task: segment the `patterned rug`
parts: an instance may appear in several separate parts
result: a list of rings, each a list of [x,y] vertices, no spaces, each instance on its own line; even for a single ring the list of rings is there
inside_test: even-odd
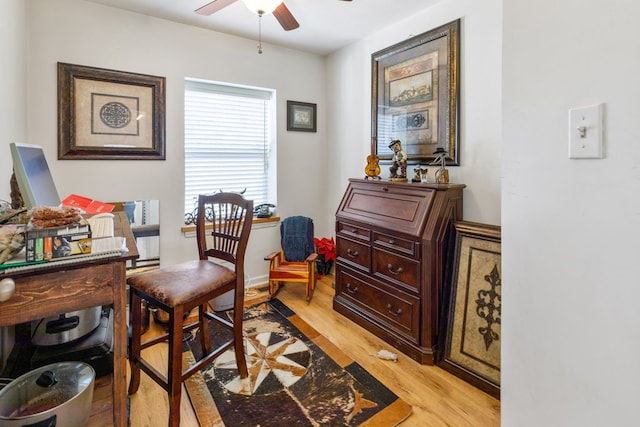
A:
[[[412,408],[307,324],[279,300],[275,299],[247,308],[244,315],[245,346],[250,377],[243,380],[239,378],[232,349],[185,382],[187,391],[201,426],[261,426],[395,426],[407,418]],[[202,356],[198,337],[193,340],[186,343],[183,356],[185,368]],[[231,333],[211,323],[210,332],[212,343]]]

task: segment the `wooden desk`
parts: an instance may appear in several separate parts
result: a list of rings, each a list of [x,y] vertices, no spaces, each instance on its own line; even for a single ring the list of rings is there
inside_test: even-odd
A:
[[[114,331],[113,350],[114,366],[111,380],[113,401],[113,426],[127,426],[126,383],[127,326],[126,319],[126,261],[138,258],[138,253],[125,212],[115,212],[115,234],[125,237],[129,252],[119,257],[86,261],[79,264],[56,265],[55,262],[40,264],[34,268],[8,274],[0,273],[0,278],[9,277],[14,278],[16,285],[15,294],[8,301],[0,302],[0,326],[9,326],[86,308],[104,305],[112,305],[114,313]]]

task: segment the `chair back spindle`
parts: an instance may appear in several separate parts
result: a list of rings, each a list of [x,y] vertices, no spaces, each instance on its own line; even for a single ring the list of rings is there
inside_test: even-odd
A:
[[[217,258],[240,266],[244,264],[244,255],[248,241],[243,236],[249,234],[253,218],[253,201],[245,200],[242,196],[235,193],[218,193],[213,195],[200,195],[198,199],[198,213],[196,221],[196,229],[200,259]],[[211,227],[211,231],[207,232],[207,227]],[[206,220],[211,218],[211,222]]]

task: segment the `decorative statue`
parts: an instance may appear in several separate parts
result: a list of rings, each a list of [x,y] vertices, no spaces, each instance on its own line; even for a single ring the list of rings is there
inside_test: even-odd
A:
[[[13,172],[10,179],[10,186],[11,208],[14,209],[19,209],[24,207],[24,202],[20,191],[18,186],[16,177],[15,172]]]
[[[427,166],[419,165],[414,168],[414,177],[411,182],[418,182],[427,183],[428,181],[428,170]]]
[[[371,154],[367,158],[367,165],[365,168],[365,179],[370,179],[379,180],[381,179],[379,175],[380,173],[379,158],[376,154],[377,142],[377,138],[372,136],[371,147]]]
[[[390,168],[390,180],[395,181],[407,181],[406,172],[407,156],[405,152],[403,151],[400,140],[393,140],[389,145],[389,147],[394,153],[392,157],[392,164]]]
[[[445,184],[449,183],[449,179],[448,170],[445,168],[447,152],[442,147],[438,147],[433,154],[437,156],[431,164],[432,165],[440,164],[438,169],[435,174],[435,182],[438,184]]]

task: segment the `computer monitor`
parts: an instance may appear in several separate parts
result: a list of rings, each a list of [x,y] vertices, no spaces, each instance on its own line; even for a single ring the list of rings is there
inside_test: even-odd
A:
[[[10,146],[14,171],[19,189],[26,208],[30,209],[35,206],[41,205],[46,206],[59,206],[61,202],[46,160],[44,151],[42,146],[20,143],[11,143]]]

